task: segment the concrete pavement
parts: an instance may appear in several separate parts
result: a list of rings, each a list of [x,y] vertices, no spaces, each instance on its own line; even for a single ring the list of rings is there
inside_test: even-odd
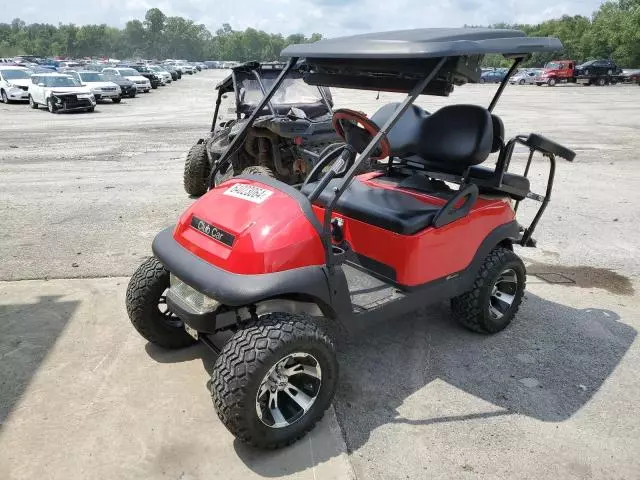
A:
[[[353,475],[333,409],[307,438],[290,448],[274,452],[259,452],[239,444],[217,419],[206,385],[215,356],[204,347],[198,346],[176,352],[166,352],[149,345],[131,328],[124,307],[124,292],[128,279],[110,279],[33,281],[0,283],[0,380],[0,479],[9,480],[42,478],[53,479],[138,479],[142,478],[199,479],[209,478],[244,479],[271,477],[298,479],[350,479]]]

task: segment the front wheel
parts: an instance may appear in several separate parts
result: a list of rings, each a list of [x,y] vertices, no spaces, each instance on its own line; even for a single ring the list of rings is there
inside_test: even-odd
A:
[[[3,103],[8,104],[10,103],[10,101],[5,91],[3,89],[1,92],[1,98]]]
[[[52,113],[56,113],[57,111],[57,110],[54,103],[52,98],[51,97],[47,99],[47,107],[49,112]]]
[[[301,438],[315,426],[331,403],[335,392],[338,376],[338,367],[334,344],[328,336],[311,317],[304,315],[294,315],[283,313],[273,313],[262,316],[258,321],[238,332],[226,343],[214,366],[210,386],[216,412],[227,429],[241,441],[260,448],[279,448],[290,444]]]
[[[488,255],[480,269],[473,285],[472,290],[452,299],[451,304],[454,315],[463,326],[473,331],[481,333],[496,333],[507,327],[513,319],[523,299],[526,280],[526,269],[521,259],[511,250],[501,247],[497,247]]]
[[[525,84],[525,80],[523,79],[522,78],[519,82],[519,85],[523,85]]]
[[[119,98],[112,98],[112,102],[117,104],[121,102],[122,98],[118,97]]]
[[[170,273],[160,262],[157,258],[151,257],[141,264],[132,277],[127,288],[126,299],[126,307],[131,322],[138,332],[148,341],[166,349],[176,349],[189,346],[196,342],[185,330],[183,322],[169,310],[166,301],[166,292],[170,285]]]
[[[556,85],[557,81],[555,80],[557,79],[551,78],[547,81],[548,86],[552,87]]]
[[[29,104],[32,109],[38,109],[38,103],[34,101],[33,97],[30,94],[29,96]]]
[[[605,78],[599,78],[596,83],[598,87],[599,86],[603,86],[607,83],[606,82]]]

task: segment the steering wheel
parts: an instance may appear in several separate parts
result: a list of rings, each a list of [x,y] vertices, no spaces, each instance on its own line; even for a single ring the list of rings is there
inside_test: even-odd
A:
[[[361,153],[369,142],[380,132],[380,128],[363,113],[348,109],[339,109],[334,111],[333,116],[332,125],[337,134],[348,143]],[[383,159],[390,156],[391,152],[391,145],[386,135],[383,135],[378,145],[378,152],[372,154],[371,158],[377,160]]]

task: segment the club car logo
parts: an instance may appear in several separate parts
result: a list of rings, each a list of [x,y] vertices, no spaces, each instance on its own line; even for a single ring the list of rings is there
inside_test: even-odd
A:
[[[204,221],[194,216],[193,216],[191,220],[191,226],[209,237],[215,240],[228,246],[232,246],[235,237],[231,234],[211,225]]]
[[[238,198],[252,202],[257,204],[261,204],[273,194],[273,192],[263,188],[248,184],[236,183],[225,191],[224,195],[232,196]]]

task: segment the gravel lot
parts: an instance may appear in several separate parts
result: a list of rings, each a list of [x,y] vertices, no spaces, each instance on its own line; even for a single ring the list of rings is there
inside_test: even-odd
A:
[[[471,334],[450,323],[444,304],[374,325],[353,325],[340,341],[341,381],[333,412],[307,444],[273,454],[254,453],[236,445],[216,418],[203,385],[212,361],[199,346],[178,357],[154,350],[132,331],[122,303],[127,278],[150,251],[151,238],[192,202],[182,189],[182,168],[187,149],[209,128],[215,97],[213,86],[227,72],[207,71],[119,104],[99,103],[95,113],[53,115],[21,105],[0,105],[0,396],[0,478],[29,478],[46,468],[52,478],[206,478],[226,470],[230,478],[291,476],[297,478],[636,478],[640,467],[640,412],[637,405],[640,352],[638,348],[640,268],[640,211],[637,207],[640,178],[640,90],[637,86],[591,87],[509,86],[495,112],[504,119],[508,136],[538,131],[578,151],[575,163],[559,162],[553,199],[536,233],[540,248],[519,251],[529,264],[529,292],[516,325],[491,338]],[[488,103],[495,86],[475,85],[459,88],[449,99],[424,97],[420,103],[429,111],[447,103]],[[337,105],[371,112],[399,96],[342,90],[333,93]],[[553,273],[566,283],[551,285],[533,274]],[[540,186],[546,174],[542,161],[535,179]],[[65,444],[65,456],[55,440],[65,430]]]

